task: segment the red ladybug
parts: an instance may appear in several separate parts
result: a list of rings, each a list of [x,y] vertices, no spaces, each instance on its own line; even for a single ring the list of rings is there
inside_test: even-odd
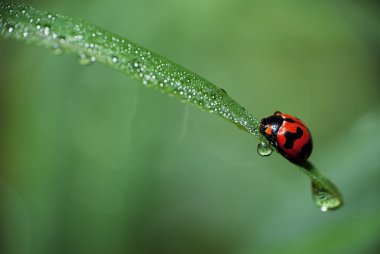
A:
[[[304,123],[299,119],[293,116],[288,114],[284,114],[278,111],[277,110],[274,114],[268,117],[261,120],[260,128],[260,132],[265,136],[272,146],[274,146],[280,154],[289,160],[293,162],[298,163],[306,161],[310,155],[312,151],[312,140],[310,132]]]

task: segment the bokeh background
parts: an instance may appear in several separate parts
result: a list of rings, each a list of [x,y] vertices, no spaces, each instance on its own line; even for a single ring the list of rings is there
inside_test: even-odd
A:
[[[79,65],[75,56],[55,56],[48,50],[14,41],[0,40],[0,254],[47,253],[132,253],[136,254],[171,253],[191,254],[312,253],[377,253],[380,246],[380,73],[380,6],[378,1],[265,1],[209,0],[176,1],[172,0],[44,1],[26,1],[38,8],[82,18],[122,35],[190,69],[223,88],[258,118],[267,116],[278,110],[296,115],[309,124],[314,140],[313,163],[339,187],[345,199],[345,207],[333,212],[321,213],[311,199],[309,180],[300,170],[276,154],[264,159],[256,153],[257,140],[226,121],[154,90],[145,88],[136,81],[97,63],[87,67]]]

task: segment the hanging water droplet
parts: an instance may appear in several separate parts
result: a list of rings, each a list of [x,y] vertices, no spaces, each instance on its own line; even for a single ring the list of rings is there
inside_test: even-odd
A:
[[[61,43],[65,43],[66,41],[66,37],[64,36],[58,36],[59,42]]]
[[[320,209],[323,212],[331,210],[337,209],[343,205],[343,199],[337,187],[327,178],[321,174],[313,164],[308,161],[304,161],[297,164],[304,173],[310,178],[311,182],[312,197],[315,203]]]
[[[272,154],[273,150],[269,145],[264,142],[260,142],[257,146],[257,151],[260,156],[268,156]]]
[[[316,204],[320,208],[322,212],[339,208],[343,203],[342,199],[339,193],[336,191],[329,190],[326,188],[321,184],[316,181],[312,180],[311,185],[313,198]]]
[[[93,56],[90,56],[84,53],[82,54],[80,54],[79,57],[78,63],[82,65],[89,65],[95,62],[96,60],[97,59]]]
[[[58,44],[54,44],[56,45],[53,45],[52,49],[53,53],[53,55],[62,55],[64,53],[64,49],[60,46]]]

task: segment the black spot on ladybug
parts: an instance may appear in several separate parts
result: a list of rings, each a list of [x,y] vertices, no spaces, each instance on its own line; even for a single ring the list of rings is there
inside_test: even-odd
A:
[[[286,142],[284,146],[284,148],[288,149],[292,149],[294,144],[295,140],[301,138],[303,134],[303,132],[301,128],[297,127],[297,129],[296,133],[288,132],[285,133]]]
[[[267,118],[266,119],[266,124],[271,125],[276,125],[281,126],[283,123],[284,119],[280,116],[274,115],[275,116],[271,116]]]
[[[287,122],[291,123],[295,123],[295,121],[293,119],[289,118],[288,118],[283,119]]]
[[[309,157],[310,153],[311,155],[312,149],[312,142],[310,138],[309,142],[308,142],[302,147],[299,155],[300,159],[304,159],[308,157]]]

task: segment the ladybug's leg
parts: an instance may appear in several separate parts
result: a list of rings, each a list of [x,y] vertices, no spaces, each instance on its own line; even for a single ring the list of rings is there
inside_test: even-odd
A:
[[[272,136],[268,138],[269,144],[277,149],[278,145],[276,137],[276,135],[270,135]]]

